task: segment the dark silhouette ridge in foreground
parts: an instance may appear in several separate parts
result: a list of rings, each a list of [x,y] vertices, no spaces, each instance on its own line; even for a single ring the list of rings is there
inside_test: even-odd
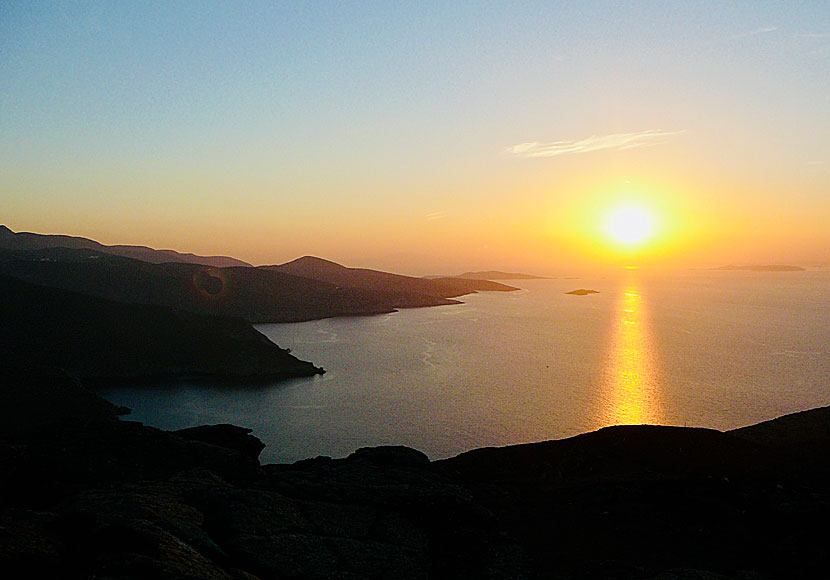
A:
[[[119,410],[84,391],[78,383],[55,370],[7,368],[0,412],[0,570],[20,572],[15,577],[202,579],[340,578],[641,579],[764,579],[823,578],[830,564],[825,527],[830,511],[830,408],[817,409],[731,432],[675,427],[639,426],[613,427],[563,440],[472,451],[448,460],[431,462],[421,452],[403,447],[362,448],[345,459],[314,458],[289,465],[259,465],[262,444],[245,429],[226,424],[168,432],[115,418]]]

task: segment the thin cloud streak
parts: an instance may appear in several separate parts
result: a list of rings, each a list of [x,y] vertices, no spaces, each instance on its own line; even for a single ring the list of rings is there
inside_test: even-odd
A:
[[[599,136],[595,135],[578,141],[560,141],[543,143],[539,142],[529,142],[516,145],[507,148],[506,152],[514,155],[531,158],[538,157],[551,157],[568,154],[585,153],[602,150],[623,150],[660,145],[666,143],[671,137],[685,133],[685,131],[646,130],[641,132],[612,134]]]
[[[774,32],[778,30],[778,26],[768,26],[770,27],[765,27],[754,30],[748,32],[742,33],[729,37],[728,40],[734,40],[741,39],[768,33]]]

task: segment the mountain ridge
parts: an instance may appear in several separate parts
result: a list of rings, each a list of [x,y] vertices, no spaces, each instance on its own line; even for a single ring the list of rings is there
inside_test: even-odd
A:
[[[518,290],[514,287],[487,280],[472,280],[453,278],[429,278],[413,277],[365,268],[350,268],[323,258],[311,256],[302,257],[279,265],[261,266],[264,268],[322,281],[342,286],[371,288],[399,292],[403,294],[416,294],[444,298],[452,298],[480,291],[499,291],[506,292]]]
[[[61,248],[49,248],[40,250],[0,250],[0,272],[36,284],[55,287],[127,303],[155,304],[196,313],[240,317],[252,323],[295,322],[342,316],[360,316],[390,313],[399,308],[452,305],[460,302],[438,296],[363,287],[341,286],[328,282],[261,267],[235,267],[219,268],[187,263],[169,263],[155,264],[96,251]]]
[[[89,238],[59,234],[42,234],[30,232],[15,232],[4,225],[0,225],[0,247],[15,250],[32,250],[61,247],[96,250],[101,252],[124,257],[129,257],[152,263],[169,263],[174,262],[198,264],[217,267],[242,266],[252,266],[248,263],[228,256],[201,256],[190,253],[184,253],[168,249],[155,249],[147,246],[133,245],[106,245]]]

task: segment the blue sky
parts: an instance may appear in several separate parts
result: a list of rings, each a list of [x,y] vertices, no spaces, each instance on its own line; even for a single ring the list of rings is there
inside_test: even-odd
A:
[[[412,3],[6,2],[0,8],[0,174],[6,224],[15,229],[88,235],[109,242],[145,243],[201,252],[226,252],[259,262],[275,262],[313,252],[360,265],[390,265],[395,255],[409,271],[440,266],[433,254],[444,250],[449,265],[520,264],[539,268],[567,257],[572,242],[555,216],[574,211],[572,199],[596,195],[604,183],[638,181],[700,216],[707,226],[695,244],[711,248],[728,239],[745,251],[713,258],[779,259],[751,224],[721,232],[738,213],[763,221],[797,259],[817,258],[807,248],[828,243],[816,216],[827,217],[830,186],[830,6],[825,2],[638,2]],[[705,258],[688,249],[689,260]],[[721,212],[704,210],[716,202]]]

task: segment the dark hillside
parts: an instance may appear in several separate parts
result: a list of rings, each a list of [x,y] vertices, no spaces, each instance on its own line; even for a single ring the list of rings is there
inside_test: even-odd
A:
[[[96,251],[54,248],[34,251],[0,251],[0,272],[32,283],[64,289],[123,302],[161,305],[190,312],[243,318],[253,323],[302,321],[337,316],[355,316],[388,313],[400,307],[431,306],[453,304],[457,302],[438,297],[342,286],[263,268],[242,267],[216,268],[184,263],[151,264],[143,261],[108,255]]]
[[[198,315],[153,305],[127,304],[36,285],[0,275],[0,361],[63,369],[75,377],[93,379],[162,376],[262,377],[281,378],[313,375],[320,371],[310,364],[297,359],[271,342],[242,319]]]
[[[512,291],[518,288],[484,280],[466,280],[455,278],[419,278],[360,268],[349,268],[321,258],[307,256],[278,266],[267,266],[268,269],[287,273],[294,275],[327,282],[341,286],[367,288],[397,293],[403,296],[412,294],[446,298],[451,298],[479,291]]]

